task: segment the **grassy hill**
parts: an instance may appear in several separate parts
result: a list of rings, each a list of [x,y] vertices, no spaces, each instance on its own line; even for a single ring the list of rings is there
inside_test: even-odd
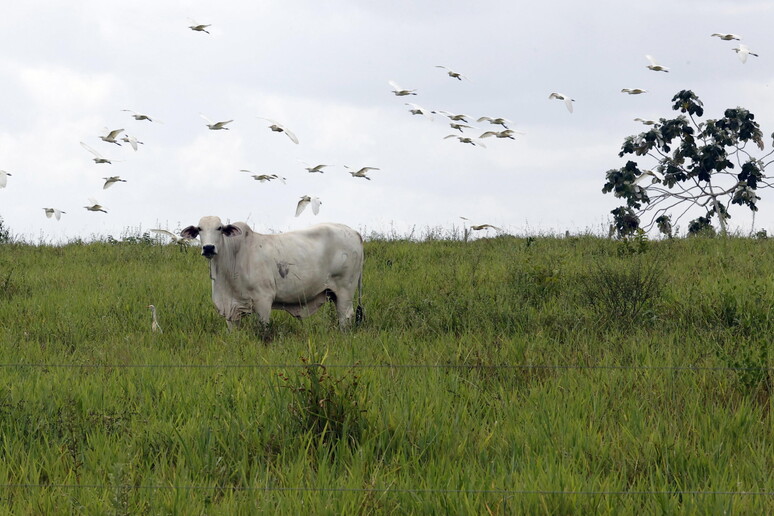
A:
[[[53,247],[7,243],[0,246],[0,513],[53,513],[294,513],[442,513],[451,514],[728,513],[774,513],[774,426],[771,415],[774,284],[774,246],[768,239],[694,239],[618,242],[592,237],[502,237],[470,241],[368,241],[364,280],[365,325],[347,333],[338,332],[332,305],[304,322],[274,311],[267,339],[257,338],[252,324],[230,333],[211,303],[207,263],[196,250],[156,245],[148,241],[79,243]],[[163,334],[151,333],[150,304],[156,304]]]

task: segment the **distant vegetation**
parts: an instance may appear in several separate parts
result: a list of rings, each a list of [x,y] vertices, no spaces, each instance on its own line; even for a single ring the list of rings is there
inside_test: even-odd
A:
[[[699,238],[650,241],[642,235],[624,242],[585,236],[412,241],[371,239],[366,245],[364,295],[367,323],[347,334],[338,331],[332,306],[301,322],[280,311],[273,313],[269,341],[258,340],[249,326],[230,334],[211,304],[207,265],[196,249],[157,245],[150,238],[41,247],[11,242],[0,245],[0,439],[0,497],[7,512],[15,514],[268,513],[300,514],[415,513],[484,514],[712,513],[761,514],[774,513],[774,440],[771,343],[774,332],[774,246],[768,238]],[[149,304],[156,305],[163,334],[152,333]]]
[[[687,234],[714,233],[713,220],[717,220],[722,234],[726,234],[731,205],[747,206],[753,212],[758,210],[758,190],[774,186],[765,175],[765,169],[772,161],[772,151],[755,157],[753,145],[760,151],[764,150],[763,134],[752,112],[740,107],[726,109],[721,118],[701,121],[704,111],[703,102],[691,90],[683,90],[674,95],[672,110],[682,113],[673,119],[646,120],[636,119],[649,127],[645,132],[625,138],[618,157],[633,156],[622,168],[608,170],[603,191],[625,200],[627,205],[612,210],[615,228],[619,236],[631,235],[641,226],[646,232],[655,225],[661,233],[671,237],[680,218],[691,209],[702,214],[688,223]],[[653,169],[645,169],[637,160],[640,156],[654,163]]]

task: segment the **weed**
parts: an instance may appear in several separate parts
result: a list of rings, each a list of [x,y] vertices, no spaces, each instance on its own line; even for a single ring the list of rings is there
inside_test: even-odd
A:
[[[367,425],[365,416],[368,397],[368,386],[360,383],[360,378],[354,369],[349,370],[343,377],[335,378],[324,364],[325,356],[311,358],[301,357],[301,362],[305,365],[294,379],[283,373],[278,373],[279,377],[293,394],[289,408],[295,432],[301,435],[311,435],[314,443],[322,443],[333,447],[342,441],[353,447],[357,446]]]
[[[599,264],[593,267],[587,275],[581,279],[582,289],[581,296],[597,315],[607,322],[627,327],[636,322],[645,311],[653,307],[662,292],[665,283],[660,262],[642,259],[627,260],[617,265]]]

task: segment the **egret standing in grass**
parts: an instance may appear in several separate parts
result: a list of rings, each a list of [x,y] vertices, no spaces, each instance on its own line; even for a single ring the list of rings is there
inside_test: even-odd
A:
[[[151,328],[154,333],[163,333],[163,331],[160,326],[157,320],[156,309],[156,307],[152,304],[151,304],[147,306],[151,311],[152,317],[152,321]]]

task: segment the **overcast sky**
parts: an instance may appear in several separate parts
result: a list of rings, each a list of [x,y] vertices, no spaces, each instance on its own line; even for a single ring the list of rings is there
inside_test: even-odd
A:
[[[770,151],[774,112],[771,22],[774,3],[741,1],[553,2],[266,1],[178,2],[135,0],[128,2],[32,0],[5,5],[0,20],[0,168],[13,174],[0,192],[0,215],[12,232],[35,242],[120,234],[159,227],[177,230],[209,215],[248,223],[259,231],[285,231],[324,221],[342,222],[364,232],[422,233],[428,228],[459,228],[465,215],[471,224],[491,223],[513,233],[604,232],[618,199],[601,193],[606,171],[626,163],[617,154],[625,137],[645,129],[632,118],[672,117],[671,97],[681,89],[691,89],[704,101],[706,117],[718,118],[727,107],[744,106],[757,116]],[[514,140],[486,138],[486,149],[443,137],[454,133],[443,114],[430,118],[410,114],[403,102],[414,102],[428,109],[511,119],[510,128],[525,132]],[[100,141],[104,129],[122,129],[145,143],[137,150]],[[758,55],[743,65],[731,49],[739,42],[709,37],[714,32],[735,32]],[[774,194],[763,191],[755,227],[774,230]],[[323,203],[317,216],[309,210],[294,218],[296,203],[301,195],[318,196]],[[379,167],[367,180],[350,176],[343,165]],[[278,120],[299,137],[298,146],[258,116]],[[256,181],[239,169],[286,177],[286,183]],[[199,113],[215,121],[234,119],[227,131],[209,131]],[[746,208],[734,207],[732,225],[750,229]],[[575,99],[572,115],[561,101],[548,99],[550,92],[563,92]],[[647,70],[646,53],[671,69],[668,74]],[[115,163],[97,164],[79,142],[86,143]],[[308,174],[299,160],[330,165],[323,174]],[[400,98],[392,94],[390,79],[418,95]],[[148,114],[164,123],[136,121],[122,108]],[[119,175],[127,181],[103,191],[103,176]],[[60,221],[44,217],[43,206],[66,210]],[[97,199],[109,213],[85,211],[89,196]],[[434,65],[445,65],[471,79],[456,81]],[[469,137],[497,127],[473,121]],[[620,93],[621,88],[644,88],[647,94],[632,96]],[[193,21],[209,25],[210,34],[190,30]],[[646,169],[654,162],[639,160]]]

